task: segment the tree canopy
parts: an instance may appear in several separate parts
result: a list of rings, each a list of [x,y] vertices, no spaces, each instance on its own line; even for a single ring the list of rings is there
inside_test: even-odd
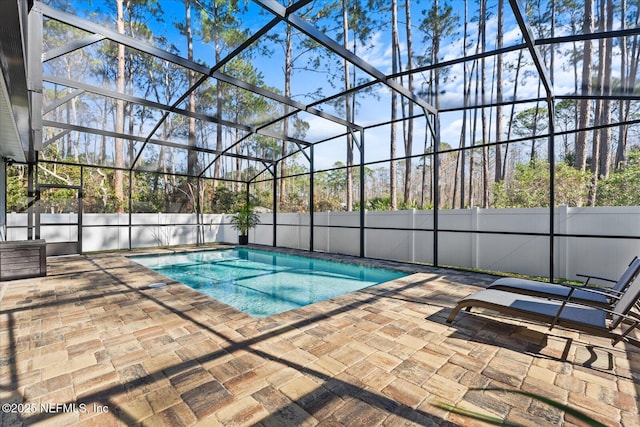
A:
[[[147,0],[131,2],[118,0],[93,7],[87,2],[48,2],[43,14],[43,139],[38,151],[38,182],[83,183],[86,212],[165,211],[196,211],[218,211],[234,207],[247,182],[258,203],[271,207],[274,175],[278,177],[278,211],[309,211],[310,171],[314,169],[315,208],[350,210],[360,205],[360,143],[364,143],[364,201],[369,209],[427,208],[437,203],[442,208],[544,206],[549,203],[550,167],[554,163],[556,204],[601,206],[639,203],[623,186],[637,183],[639,119],[640,3],[633,1],[594,0],[524,1],[522,12],[501,0],[412,2],[408,0],[385,2],[287,1],[290,12],[279,15],[278,8],[266,2],[215,0],[168,3]],[[24,165],[8,169],[8,210],[24,210],[26,186]],[[553,105],[547,104],[546,79],[553,85]],[[424,105],[434,106],[438,115],[422,114]],[[521,14],[529,27],[520,28],[515,15]],[[535,51],[524,41],[529,33],[535,40]],[[68,20],[67,14],[76,14],[80,20]],[[311,144],[316,152],[311,165]]]

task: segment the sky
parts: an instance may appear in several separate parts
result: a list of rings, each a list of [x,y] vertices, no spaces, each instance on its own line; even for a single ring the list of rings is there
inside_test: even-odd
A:
[[[303,95],[321,88],[324,96],[342,91],[340,80],[334,80],[334,88],[329,82],[329,75],[309,66],[307,58],[299,48],[293,53],[300,56],[296,63],[300,69],[294,71],[292,89],[293,98],[304,103],[310,102],[311,98]],[[376,27],[367,42],[357,44],[356,50],[366,62],[384,73],[391,73],[391,46],[388,28]],[[164,13],[163,21],[159,22],[149,19],[148,23],[156,34],[163,34],[181,51],[180,55],[186,58],[186,38],[177,31],[174,22],[184,18],[184,2],[179,0],[165,0],[160,3]],[[358,96],[359,105],[355,122],[364,125],[388,120],[390,116],[390,91],[382,85],[376,85],[374,95]],[[278,45],[272,43],[270,55],[264,56],[253,56],[252,63],[263,74],[266,86],[284,91],[283,69],[284,57],[282,50]],[[448,77],[442,81],[440,103],[442,108],[462,105],[463,83],[463,65],[459,64],[449,68]],[[365,136],[367,151],[366,162],[388,158],[390,128],[385,126],[368,130]],[[524,57],[528,63],[521,68],[518,89],[518,99],[538,96],[537,73],[531,62],[529,53],[525,51]],[[459,145],[462,113],[442,113],[440,117],[441,140],[454,147]],[[331,167],[335,161],[346,162],[346,148],[340,149],[340,143],[318,144],[316,152],[316,169]],[[344,132],[344,127],[318,117],[306,115],[310,127],[307,136],[311,141],[321,140],[331,135]],[[241,26],[249,33],[254,33],[271,19],[254,2],[248,2],[247,12],[241,15]],[[504,46],[521,43],[521,34],[510,11],[509,3],[505,2],[505,27]],[[554,84],[558,93],[572,93],[574,84],[571,68],[556,67]],[[414,49],[418,52],[423,49],[421,33],[417,27],[422,17],[422,10],[432,3],[427,1],[413,1]],[[462,38],[458,37],[443,44],[441,54],[443,60],[458,58],[462,53]],[[213,65],[214,50],[210,44],[202,43],[200,35],[196,34],[195,55],[209,65]],[[74,8],[90,10],[99,9],[103,12],[113,14],[113,2],[90,1],[74,3]],[[425,128],[423,119],[415,128],[414,154],[421,153],[424,145]],[[495,48],[497,21],[494,15],[487,20],[487,49]],[[474,54],[477,22],[469,18],[468,32],[472,46],[467,49],[467,54]],[[452,7],[462,16],[464,2],[460,0],[451,0]],[[513,94],[514,82],[504,81],[505,97]],[[342,60],[336,55],[327,52],[328,61],[340,65]],[[328,105],[320,105],[321,109],[335,115],[342,114]],[[505,62],[516,63],[517,52],[505,55]],[[282,35],[285,30],[282,23],[269,33]],[[505,81],[514,76],[514,70],[505,70]],[[402,57],[406,57],[407,45],[401,42]],[[398,142],[398,156],[403,156],[402,141]],[[493,75],[487,75],[487,84],[492,85]],[[470,146],[473,135],[468,135],[465,143]],[[328,33],[335,37],[337,33],[333,30]],[[491,71],[490,58],[486,69]],[[359,76],[371,77],[360,71]],[[496,1],[490,1],[494,11]],[[475,140],[482,138],[477,132]],[[193,18],[199,12],[194,9]],[[401,22],[401,34],[405,30]],[[491,127],[496,122],[492,118]],[[491,129],[490,134],[494,135],[495,131]],[[474,8],[476,2],[470,1]]]

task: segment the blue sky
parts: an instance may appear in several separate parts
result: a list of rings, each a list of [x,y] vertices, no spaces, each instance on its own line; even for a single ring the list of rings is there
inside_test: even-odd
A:
[[[384,73],[391,73],[391,46],[388,27],[373,30],[367,43],[357,45],[356,51],[366,61]],[[181,51],[180,55],[186,57],[186,38],[177,31],[174,21],[184,22],[184,2],[177,0],[161,1],[164,14],[163,22],[147,21],[155,33],[164,35]],[[327,75],[317,70],[296,70],[293,75],[292,90],[294,98],[306,104],[312,99],[303,95],[321,88],[324,96],[342,91],[342,82],[334,80],[335,88],[329,84]],[[376,85],[375,95],[358,95],[360,105],[356,119],[357,124],[369,125],[376,122],[388,120],[390,116],[390,91],[382,85]],[[252,60],[255,67],[262,72],[266,85],[284,92],[283,66],[285,58],[280,47],[271,44],[271,54],[267,56],[255,56]],[[463,65],[459,64],[450,68],[448,78],[441,83],[441,107],[462,106]],[[389,127],[370,129],[366,134],[367,162],[388,157]],[[518,98],[533,97],[537,96],[537,73],[531,63],[529,53],[524,53],[525,65],[521,68],[518,84]],[[462,113],[441,114],[441,140],[453,146],[458,146],[462,124]],[[249,2],[247,11],[239,18],[242,27],[251,35],[271,19],[258,5]],[[318,140],[332,134],[343,132],[343,127],[314,116],[306,116],[311,125],[308,135],[310,140]],[[335,160],[345,162],[346,149],[340,151],[339,144],[327,144],[327,148],[322,148],[322,143],[316,152],[317,168],[330,167]],[[505,47],[521,42],[521,34],[510,11],[509,3],[505,1]],[[414,0],[412,13],[414,24],[414,50],[418,53],[425,51],[421,33],[417,27],[422,17],[421,10],[432,3]],[[573,74],[569,68],[556,67],[555,85],[559,93],[571,93],[573,89]],[[462,38],[460,36],[444,43],[440,51],[444,61],[462,56]],[[196,33],[195,56],[209,65],[213,65],[213,46],[202,43]],[[113,2],[80,2],[74,4],[74,8],[93,11],[98,6],[103,13],[113,12]],[[487,49],[495,48],[496,18],[491,17],[487,22]],[[424,123],[415,126],[414,155],[422,151],[424,137]],[[471,46],[466,49],[467,55],[475,53],[475,41],[478,23],[469,19],[468,35]],[[515,75],[513,70],[505,72],[505,97],[513,94],[514,83],[507,81]],[[335,54],[329,54],[325,62],[335,63],[334,73],[341,74],[342,60]],[[454,0],[450,2],[462,18],[464,1]],[[505,55],[505,62],[515,63],[517,52]],[[299,68],[307,67],[307,58],[301,56],[296,63]],[[323,110],[336,115],[341,113],[324,104]],[[271,33],[283,33],[284,26],[280,23]],[[404,24],[400,23],[400,39],[404,40]],[[402,57],[406,57],[406,44],[401,42]],[[487,72],[492,73],[492,60],[487,60]],[[400,139],[398,145],[398,156],[404,155]],[[487,81],[490,87],[493,75],[488,74]],[[470,1],[470,8],[478,7],[474,1]],[[468,135],[466,145],[470,145],[472,136]],[[418,86],[422,76],[418,75],[415,80]],[[195,9],[191,14],[194,21],[197,13]],[[495,1],[491,1],[491,8],[495,11]],[[469,11],[470,16],[476,15],[474,11]],[[294,54],[300,54],[300,47]],[[481,137],[478,132],[476,140]]]

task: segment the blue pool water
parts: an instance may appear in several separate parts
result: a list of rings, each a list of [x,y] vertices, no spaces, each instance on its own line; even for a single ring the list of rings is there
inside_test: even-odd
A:
[[[384,282],[396,279],[408,275],[401,272],[289,255],[244,248],[189,252],[171,254],[135,256],[131,259],[172,279],[180,282],[200,292],[256,317],[266,317]]]

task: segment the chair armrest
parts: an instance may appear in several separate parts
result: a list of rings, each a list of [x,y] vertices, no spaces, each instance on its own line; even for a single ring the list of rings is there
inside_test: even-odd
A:
[[[627,314],[619,313],[607,308],[599,307],[595,307],[591,304],[573,300],[571,300],[573,294],[576,289],[582,289],[581,287],[571,287],[571,290],[565,299],[561,299],[562,302],[554,318],[550,323],[549,330],[552,330],[556,325],[565,307],[569,304],[576,306],[581,306],[601,310],[612,315],[617,315],[626,320],[632,320],[637,323],[639,322],[640,316],[630,310]],[[594,290],[584,289],[587,291],[606,295],[607,297],[618,298],[618,296],[605,294]],[[636,302],[633,307],[637,306],[638,302]]]
[[[640,324],[640,314],[637,313],[630,310],[626,313],[621,313],[605,308],[596,308],[611,315],[620,316],[622,319],[618,326],[620,327],[621,333],[614,338],[612,338],[612,345],[614,346],[621,341],[626,341],[635,346],[640,347],[640,340],[629,335],[633,330],[637,329]],[[563,310],[567,304],[566,299],[562,304],[550,325],[548,330],[552,330],[556,325]],[[587,304],[579,303],[570,303],[573,305],[577,305],[595,308]],[[607,327],[611,334],[613,332],[612,325]],[[637,308],[637,303],[633,306]],[[628,325],[625,330],[624,325]]]
[[[572,302],[571,297],[575,290],[579,290],[582,292],[586,292],[590,293],[604,296],[610,298],[619,299],[624,292],[617,291],[610,288],[602,288],[590,286],[581,285],[561,284],[554,284],[558,286],[563,286],[572,290],[569,293],[566,298],[554,298],[568,302]]]
[[[628,313],[628,317],[633,318],[640,320],[640,314],[631,311]],[[637,306],[636,304],[636,308],[638,308]]]
[[[583,285],[587,285],[590,280],[593,279],[601,280],[606,281],[611,283],[615,283],[618,281],[610,279],[597,276],[590,275],[576,274],[577,275],[575,276],[587,278]]]
[[[615,315],[619,316],[624,320],[629,321],[633,323],[640,323],[640,313],[636,313],[631,309],[626,313],[621,313],[608,308],[599,307],[595,307],[591,305],[585,303],[575,302],[570,302],[570,304],[576,306],[581,306],[590,308],[600,310],[607,313],[611,315]],[[562,306],[558,313],[558,317],[566,305],[566,300]],[[637,308],[637,303],[633,306]]]

